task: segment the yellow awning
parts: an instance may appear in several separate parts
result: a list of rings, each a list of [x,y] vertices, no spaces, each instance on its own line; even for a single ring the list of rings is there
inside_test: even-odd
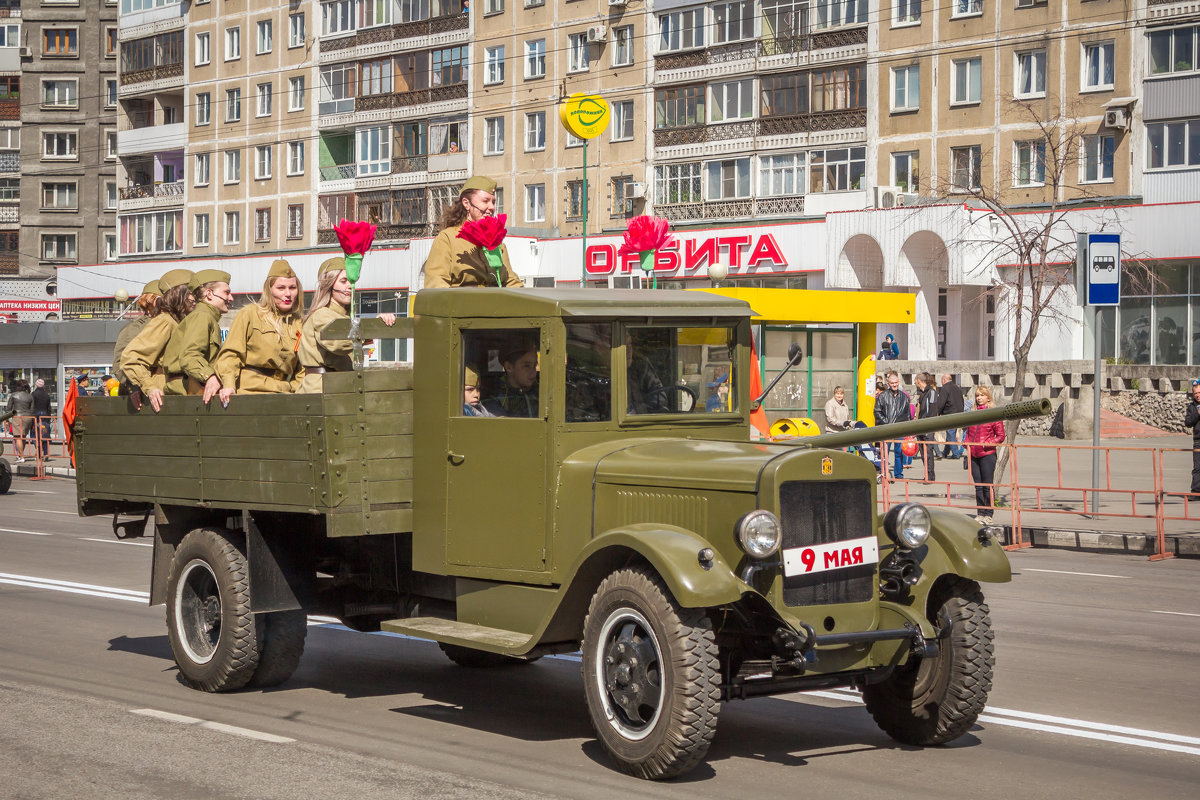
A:
[[[784,289],[780,288],[705,288],[698,290],[747,301],[754,311],[753,321],[759,323],[778,324],[827,323],[859,323],[910,324],[915,321],[915,294],[853,291]]]

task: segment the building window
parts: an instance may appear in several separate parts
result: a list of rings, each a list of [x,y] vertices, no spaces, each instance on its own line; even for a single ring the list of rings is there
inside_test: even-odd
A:
[[[921,0],[892,0],[894,13],[893,18],[893,26],[897,26],[915,24],[919,24],[921,17]]]
[[[78,158],[77,137],[76,132],[43,132],[43,159],[74,159]]]
[[[485,119],[484,155],[495,155],[502,154],[504,150],[504,117],[493,117]]]
[[[1151,170],[1183,167],[1200,165],[1200,118],[1159,123],[1146,123],[1147,151],[1147,169]],[[1098,138],[1114,138],[1110,136]]]
[[[182,211],[174,211],[131,215],[120,218],[120,247],[122,253],[139,255],[180,251],[182,238]]]
[[[299,239],[304,237],[304,204],[292,204],[287,207],[287,239]]]
[[[115,160],[118,155],[118,138],[115,130],[105,131],[105,156],[106,160]]]
[[[1032,186],[1045,184],[1045,140],[1034,140],[1032,141],[1019,141],[1014,143],[1014,186]]]
[[[241,154],[240,150],[230,150],[224,152],[224,182],[228,184],[232,183],[236,183],[240,181],[240,176]]]
[[[966,16],[982,15],[983,0],[952,0],[951,11],[951,18]]]
[[[204,247],[209,245],[210,241],[210,216],[206,213],[199,213],[194,216],[194,244],[198,247]]]
[[[567,181],[567,211],[566,216],[568,220],[577,220],[582,218],[584,211],[584,185],[582,180]]]
[[[668,164],[655,167],[655,204],[668,204],[693,203],[702,201],[701,188],[701,175],[702,165],[697,161],[687,163]]]
[[[659,16],[659,52],[671,52],[705,46],[705,9],[702,7],[663,14]]]
[[[236,211],[231,211],[224,214],[224,244],[229,245],[239,244],[240,240],[240,212]]]
[[[318,111],[320,115],[352,112],[357,91],[358,67],[353,63],[320,67],[320,89]]]
[[[634,135],[634,101],[630,100],[616,101],[611,104],[611,110],[612,114],[610,123],[611,141],[618,141],[631,140]]]
[[[655,90],[655,127],[659,129],[691,126],[705,122],[705,87],[701,85],[676,87]]]
[[[116,79],[105,79],[105,108],[116,108],[118,101],[118,83]]]
[[[980,165],[981,155],[981,146],[967,146],[965,147],[952,147],[950,151],[951,171],[951,190],[965,192],[980,189],[981,171]]]
[[[494,194],[494,201],[495,213],[498,215],[505,212],[504,202],[505,192],[504,187],[497,187],[493,194]]]
[[[585,71],[589,69],[590,62],[589,57],[589,47],[585,33],[568,34],[568,73]]]
[[[321,36],[329,36],[353,31],[355,27],[354,0],[321,0]]]
[[[805,194],[805,154],[801,152],[759,156],[759,195],[765,197],[792,196]]]
[[[830,192],[862,189],[862,179],[865,173],[865,148],[861,147],[812,150],[808,154],[810,170],[810,192]]]
[[[74,108],[78,107],[77,96],[77,81],[73,79],[62,79],[58,80],[43,80],[43,106],[50,108]]]
[[[525,187],[526,202],[525,207],[525,220],[527,222],[545,222],[545,184],[532,184]]]
[[[106,261],[115,261],[118,257],[117,237],[115,233],[105,233],[103,236],[104,257]]]
[[[205,186],[209,184],[210,180],[210,153],[199,153],[195,155],[194,182],[194,186]]]
[[[289,77],[289,111],[299,111],[305,109],[305,76]]]
[[[505,46],[486,47],[484,51],[484,85],[490,85],[504,83]]]
[[[815,0],[815,21],[812,25],[814,29],[823,29],[848,25],[867,23],[868,0]]]
[[[202,126],[210,124],[211,116],[211,100],[210,93],[206,92],[196,94],[196,117],[195,126]]]
[[[357,164],[357,175],[362,176],[390,173],[391,159],[391,131],[388,125],[359,128],[356,132],[358,159]]]
[[[546,46],[545,39],[539,39],[525,42],[524,78],[528,79],[545,77],[546,72]]]
[[[359,68],[359,95],[364,96],[390,94],[393,90],[393,62],[391,58],[373,60],[360,63]]]
[[[903,192],[908,193],[919,193],[919,151],[907,151],[893,153],[891,157],[891,182]]]
[[[240,59],[241,54],[240,27],[233,27],[225,29],[225,61]]]
[[[525,151],[539,151],[545,149],[546,143],[545,111],[525,113]]]
[[[632,65],[634,60],[633,25],[613,27],[612,32],[613,36],[612,57],[612,66],[616,67]]]
[[[610,217],[625,217],[633,214],[634,196],[633,198],[634,181],[632,176],[619,176],[611,178],[611,196]]]
[[[76,234],[41,234],[41,252],[43,260],[49,261],[72,262],[76,260]]]
[[[226,90],[226,105],[225,122],[235,122],[240,120],[241,116],[241,88],[232,89]]]
[[[260,242],[266,242],[270,240],[271,236],[271,212],[269,208],[261,208],[255,210],[255,241]]]
[[[287,176],[296,176],[303,175],[305,171],[305,141],[300,141],[287,142]]]
[[[273,149],[271,145],[261,145],[255,147],[255,178],[260,180],[272,177],[272,155]]]
[[[272,107],[272,86],[269,82],[256,85],[257,93],[256,116],[261,117],[266,117],[271,115]]]
[[[1111,90],[1114,86],[1115,69],[1114,64],[1114,41],[1083,45],[1084,57],[1083,69],[1084,73],[1082,83],[1085,90]]]
[[[1148,41],[1149,71],[1150,75],[1191,72],[1199,68],[1196,53],[1196,35],[1199,28],[1195,25],[1186,27],[1159,29],[1147,33]]]
[[[919,99],[920,71],[919,64],[911,65],[892,69],[892,112],[919,110]]]
[[[464,118],[450,121],[434,122],[429,124],[429,154],[434,155],[465,151],[469,138],[468,124]]]
[[[106,181],[104,185],[105,192],[104,197],[104,210],[116,210],[118,207],[118,193],[116,181]]]
[[[264,20],[258,21],[256,25],[256,54],[260,55],[270,53],[273,47],[273,29],[272,20]]]
[[[714,201],[746,198],[750,196],[750,157],[705,162],[704,166],[706,174],[706,200]]]
[[[1018,98],[1037,97],[1045,96],[1046,89],[1046,50],[1037,50],[1015,54],[1016,63],[1014,93]]]
[[[809,75],[811,87],[811,111],[817,112],[866,108],[866,67],[861,66],[841,67],[812,71]]]
[[[792,73],[780,75],[766,76],[761,77],[760,112],[763,117],[792,116],[805,113],[809,111],[808,73]]]
[[[78,33],[76,28],[42,28],[42,53],[44,57],[78,57]]]
[[[982,59],[977,57],[963,60],[952,60],[952,104],[981,103],[982,77]]]
[[[295,48],[305,45],[306,35],[306,17],[305,13],[296,13],[289,15],[289,39],[288,48]]]
[[[736,0],[732,2],[719,3],[712,6],[712,15],[713,44],[720,44],[745,40],[753,38],[754,34],[754,3],[750,0]]]
[[[211,34],[207,32],[195,34],[195,66],[201,66],[209,64],[211,60]]]
[[[752,78],[738,81],[712,84],[709,88],[710,100],[708,109],[710,117],[709,122],[716,123],[753,118],[754,91]]]
[[[105,26],[105,47],[104,58],[115,58],[119,49],[119,37],[117,27],[113,26]]]
[[[42,183],[42,208],[46,210],[78,210],[77,185],[73,182]]]

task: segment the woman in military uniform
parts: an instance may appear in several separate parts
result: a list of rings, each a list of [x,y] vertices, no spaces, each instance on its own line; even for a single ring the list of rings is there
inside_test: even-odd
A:
[[[159,282],[159,288],[162,296],[157,299],[159,312],[128,345],[122,355],[120,366],[130,384],[148,398],[153,409],[157,412],[162,408],[165,383],[165,374],[162,364],[163,355],[170,338],[178,324],[191,310],[193,302],[188,286],[193,274],[190,270],[177,269],[166,272]],[[141,398],[136,392],[133,398],[134,406],[140,408]]]
[[[298,388],[303,375],[296,353],[303,309],[303,290],[297,277],[287,261],[279,258],[271,265],[260,300],[239,310],[213,365],[221,385],[219,396],[225,404],[233,394],[262,393],[292,393]]]
[[[475,176],[468,179],[460,190],[458,201],[446,208],[441,219],[441,230],[435,238],[424,266],[424,288],[489,286],[497,286],[495,274],[488,266],[480,247],[457,237],[464,222],[494,215],[496,182],[490,178]],[[501,245],[503,265],[503,286],[518,287],[525,285],[512,269],[506,247]]]
[[[318,271],[318,283],[312,306],[304,320],[298,350],[299,360],[305,376],[297,392],[304,393],[320,393],[323,388],[323,375],[328,372],[352,370],[352,355],[353,342],[349,339],[321,340],[321,333],[335,320],[348,317],[351,300],[351,285],[345,273],[345,260],[341,257],[331,257],[322,263]],[[389,327],[395,323],[394,314],[384,313],[379,316]]]
[[[136,304],[141,311],[142,315],[128,322],[121,328],[116,341],[113,358],[112,374],[121,383],[121,393],[127,393],[129,384],[128,380],[120,366],[122,356],[129,343],[142,331],[152,318],[158,314],[158,299],[161,295],[158,278],[147,283],[139,296],[136,300]]]
[[[173,333],[165,349],[163,363],[166,374],[165,394],[202,395],[204,404],[208,403],[222,386],[213,364],[221,346],[219,319],[229,310],[232,299],[229,283],[230,274],[213,268],[197,271],[189,283],[189,288],[196,303],[195,307],[180,323]]]

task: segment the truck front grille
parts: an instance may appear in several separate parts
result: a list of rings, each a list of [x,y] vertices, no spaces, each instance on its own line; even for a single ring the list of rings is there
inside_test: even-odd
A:
[[[780,515],[783,531],[782,548],[786,549],[831,543],[873,535],[874,511],[870,483],[860,480],[839,481],[789,481],[782,484],[780,490]],[[785,605],[798,606],[866,602],[874,596],[876,563],[826,572],[785,578],[783,594]]]

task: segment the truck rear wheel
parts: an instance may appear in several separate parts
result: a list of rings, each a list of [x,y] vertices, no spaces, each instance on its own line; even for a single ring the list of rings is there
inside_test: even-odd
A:
[[[656,574],[634,567],[613,573],[601,583],[592,599],[583,629],[582,669],[590,717],[598,737],[620,770],[647,779],[671,778],[687,772],[703,759],[716,732],[720,701],[718,648],[705,610],[680,608]]]
[[[259,650],[258,666],[248,684],[252,687],[263,688],[276,686],[288,680],[298,667],[303,651],[307,633],[307,616],[304,610],[290,610],[260,614],[259,624],[262,629],[262,640]]]
[[[988,609],[978,583],[957,576],[938,586],[929,605],[929,618],[938,633],[939,655],[933,659],[912,657],[882,682],[864,687],[864,700],[867,708],[881,729],[896,741],[919,746],[942,744],[956,739],[971,728],[984,708],[991,687],[994,662],[993,634]]]
[[[229,691],[243,687],[250,681],[259,665],[262,626],[251,612],[247,559],[228,530],[214,528],[201,528],[188,533],[179,544],[172,561],[167,584],[167,624],[170,644],[183,680],[194,688],[211,692]]]

